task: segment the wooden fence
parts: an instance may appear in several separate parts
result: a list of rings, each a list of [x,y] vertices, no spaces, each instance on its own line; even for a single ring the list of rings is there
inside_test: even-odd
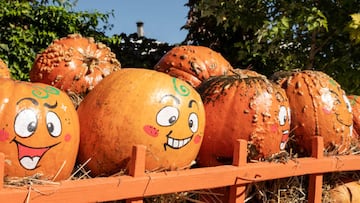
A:
[[[57,184],[41,185],[34,185],[30,184],[23,187],[9,187],[4,184],[4,155],[0,153],[0,202],[74,202],[78,203],[85,202],[99,202],[117,200],[126,200],[126,202],[138,203],[143,202],[143,198],[156,195],[229,186],[230,190],[229,197],[231,202],[244,202],[246,185],[250,183],[295,176],[309,175],[308,196],[308,202],[318,203],[322,202],[322,194],[323,174],[330,172],[353,171],[360,170],[360,156],[352,155],[335,156],[323,157],[323,139],[320,137],[315,137],[312,148],[313,153],[311,157],[299,158],[283,163],[260,162],[256,163],[247,163],[247,142],[243,140],[239,140],[235,146],[233,164],[213,167],[198,168],[183,170],[152,173],[145,173],[145,154],[146,148],[143,146],[133,146],[133,157],[130,170],[130,175],[125,175],[113,177],[106,177],[86,179],[61,181]]]

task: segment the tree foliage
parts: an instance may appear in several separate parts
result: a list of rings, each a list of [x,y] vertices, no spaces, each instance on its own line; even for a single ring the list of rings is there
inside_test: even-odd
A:
[[[103,21],[107,25],[107,20],[111,13],[101,14],[103,13],[75,12],[71,11],[72,5],[69,1],[53,0],[52,2],[46,1],[7,0],[0,0],[0,4],[2,9],[0,13],[0,58],[7,62],[14,79],[24,80],[28,80],[28,73],[32,65],[36,55],[50,44],[53,40],[67,35],[73,33],[79,33],[88,36],[93,36],[99,39],[105,37],[103,29],[107,29],[107,27],[101,29],[97,28],[99,21]]]
[[[113,52],[116,53],[118,59],[121,63],[122,67],[143,68],[152,69],[155,65],[165,53],[171,49],[175,45],[169,45],[168,43],[160,42],[155,39],[148,38],[144,37],[138,37],[137,33],[126,35],[124,32],[119,35],[115,35],[108,39],[104,39],[103,41],[106,45],[110,47]]]
[[[336,79],[349,94],[360,94],[360,48],[358,42],[359,25],[358,16],[353,14],[360,12],[360,1],[354,0],[324,1],[326,0],[308,1],[266,0],[231,0],[227,1],[219,0],[189,0],[189,7],[188,22],[184,27],[189,33],[184,43],[207,46],[223,54],[235,68],[250,68],[268,76],[279,70],[308,69],[323,71]]]

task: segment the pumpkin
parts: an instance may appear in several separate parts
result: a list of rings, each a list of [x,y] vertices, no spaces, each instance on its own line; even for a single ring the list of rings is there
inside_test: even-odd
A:
[[[275,88],[273,83],[263,77],[243,77],[243,75],[235,74],[224,76],[215,76],[203,82],[197,89],[203,99],[206,115],[206,122],[203,142],[198,155],[198,164],[201,166],[213,166],[227,164],[231,164],[234,147],[234,142],[239,139],[247,140],[249,145],[248,159],[260,159],[267,158],[285,149],[290,126],[289,121],[289,105],[286,96],[280,87]]]
[[[12,77],[10,75],[10,71],[6,63],[1,59],[0,60],[0,78],[8,78]]]
[[[5,153],[5,170],[4,175],[11,177],[20,177],[31,176],[35,174],[42,174],[41,178],[55,180],[62,180],[68,178],[71,174],[74,167],[77,155],[80,135],[78,116],[76,111],[70,99],[67,94],[56,88],[43,83],[34,83],[4,79],[0,79],[0,110],[0,152]]]
[[[181,79],[196,87],[204,80],[212,76],[221,75],[228,75],[233,68],[227,60],[219,53],[207,47],[202,46],[188,45],[183,45],[174,47],[163,56],[154,67],[155,70],[166,73],[170,75]]]
[[[336,203],[351,203],[360,202],[360,182],[356,180],[352,181],[347,181],[344,183],[338,185],[331,189],[330,188],[329,195],[331,202]]]
[[[86,165],[92,176],[107,176],[122,170],[126,170],[131,157],[132,147],[136,145],[143,145],[147,147],[146,161],[145,166],[147,171],[161,170],[170,170],[179,169],[190,166],[196,157],[202,142],[205,123],[205,114],[203,104],[200,96],[193,87],[181,80],[163,73],[148,69],[126,68],[113,73],[101,81],[84,99],[79,106],[78,111],[81,129],[81,139],[78,159],[81,164],[90,160]]]
[[[307,155],[311,155],[312,138],[315,136],[322,136],[324,139],[324,146],[327,151],[338,153],[342,153],[346,151],[350,145],[352,140],[352,124],[353,126],[351,107],[348,99],[344,92],[336,81],[325,73],[319,71],[305,70],[294,72],[280,80],[281,85],[285,90],[289,100],[292,116],[291,129],[293,129],[297,147],[300,153]]]
[[[96,43],[94,39],[90,37],[84,37],[79,34],[70,34],[68,36],[55,40],[42,52],[38,54],[33,65],[29,75],[31,82],[39,82],[51,85],[60,89],[68,93],[74,93],[83,96],[93,89],[103,78],[115,71],[119,70],[121,66],[114,53],[105,45],[101,43]]]
[[[350,102],[352,108],[353,118],[353,131],[356,136],[360,135],[360,97],[357,95],[349,95],[347,96]]]

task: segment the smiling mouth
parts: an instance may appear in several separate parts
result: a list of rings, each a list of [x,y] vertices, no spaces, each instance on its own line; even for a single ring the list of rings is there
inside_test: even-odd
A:
[[[341,118],[340,114],[336,113],[335,112],[336,118],[340,124],[341,123],[343,125],[348,126],[346,127],[351,127],[352,125],[352,123],[351,122],[347,122]]]
[[[282,135],[283,133],[280,145],[280,149],[283,150],[285,149],[287,141],[288,141],[289,135],[289,130],[284,130],[283,132],[282,130]]]
[[[59,144],[59,143],[49,146],[40,148],[36,148],[27,146],[19,142],[14,139],[13,141],[17,144],[18,152],[18,159],[22,167],[28,170],[32,170],[38,167],[38,164],[43,155],[51,148]]]
[[[183,139],[178,139],[171,137],[170,136],[172,132],[171,130],[166,136],[167,138],[167,143],[164,143],[164,147],[165,151],[167,146],[173,149],[179,149],[187,145],[191,140],[193,136],[192,134],[190,137]]]

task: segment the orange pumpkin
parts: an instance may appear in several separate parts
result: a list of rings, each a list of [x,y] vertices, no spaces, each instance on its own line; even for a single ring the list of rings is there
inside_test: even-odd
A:
[[[328,150],[341,153],[348,149],[352,139],[352,124],[353,126],[351,107],[348,99],[338,83],[325,73],[318,71],[304,70],[306,71],[295,72],[283,78],[280,83],[285,90],[288,97],[292,114],[291,117],[292,118],[291,127],[294,131],[296,142],[299,148],[300,152],[310,156],[311,150],[311,145],[312,137],[317,136],[322,136],[324,139],[324,147]]]
[[[8,78],[12,77],[10,75],[10,71],[6,63],[1,59],[0,60],[0,78]]]
[[[68,93],[70,92],[83,95],[90,91],[105,77],[111,73],[120,69],[120,63],[116,58],[114,53],[105,45],[101,43],[96,43],[93,38],[88,37],[84,37],[79,34],[72,34],[53,41],[42,53],[38,54],[29,75],[31,82],[39,82],[52,85]]]
[[[353,131],[357,136],[360,135],[360,96],[356,95],[348,95],[348,98],[350,102],[352,108],[353,118],[353,125],[354,131]]]
[[[248,140],[249,146],[249,158],[254,159],[266,158],[284,149],[287,141],[290,126],[289,111],[289,105],[285,94],[281,91],[280,87],[275,88],[273,84],[264,77],[244,77],[238,74],[225,76],[215,76],[205,81],[197,88],[203,100],[206,114],[206,122],[203,142],[199,152],[198,160],[199,166],[213,166],[225,164],[231,164],[234,147],[234,142],[238,139]]]
[[[184,80],[190,84],[194,87],[196,87],[204,80],[212,76],[221,75],[227,75],[233,68],[230,64],[220,53],[216,52],[211,49],[207,47],[202,46],[186,45],[178,46],[173,48],[162,57],[154,67],[155,70],[166,73],[170,75]]]
[[[81,130],[81,139],[79,153],[79,162],[82,163],[90,159],[92,160],[85,166],[90,170],[92,176],[106,176],[127,168],[133,146],[139,144],[147,146],[146,169],[151,171],[157,169],[178,169],[189,166],[196,157],[202,142],[205,123],[204,119],[205,115],[203,104],[199,94],[186,82],[163,73],[152,70],[131,68],[126,68],[116,72],[103,79],[84,99],[78,108]]]
[[[5,153],[5,176],[18,177],[30,176],[38,173],[42,174],[44,179],[51,179],[60,180],[68,178],[71,174],[74,167],[78,150],[80,135],[78,116],[76,111],[70,99],[65,93],[54,87],[45,84],[16,81],[5,79],[0,79],[0,98],[1,104],[0,117],[1,122],[0,131],[0,152]]]

